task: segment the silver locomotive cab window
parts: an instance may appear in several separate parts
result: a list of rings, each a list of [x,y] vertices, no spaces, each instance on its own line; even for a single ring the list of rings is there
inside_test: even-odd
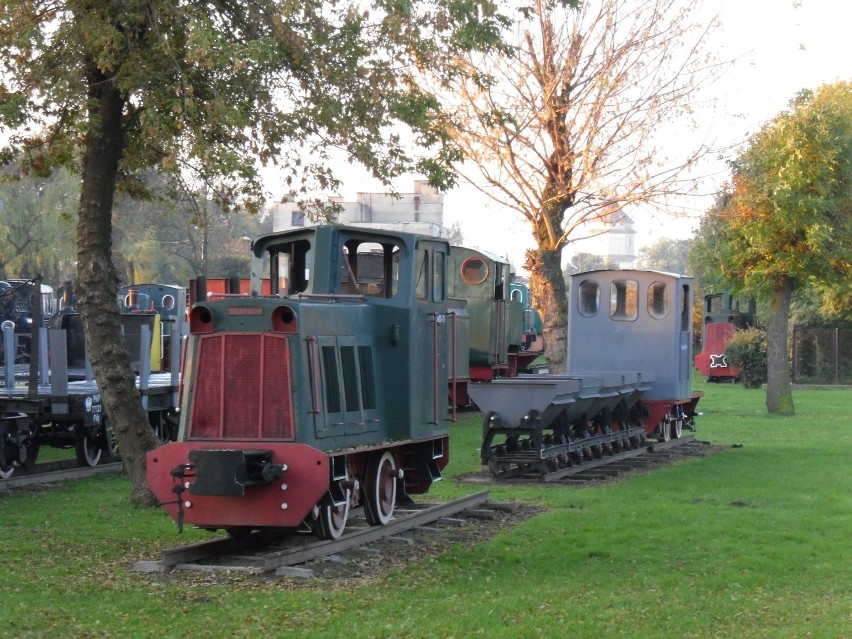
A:
[[[663,319],[668,315],[670,306],[670,290],[665,282],[655,281],[648,287],[647,303],[649,316],[655,319]]]
[[[633,321],[637,319],[638,313],[638,283],[634,280],[628,280],[614,280],[611,284],[610,309],[610,315],[611,319],[621,321]]]
[[[581,315],[591,317],[598,313],[600,305],[600,288],[598,284],[595,280],[583,280],[578,287],[578,309]]]

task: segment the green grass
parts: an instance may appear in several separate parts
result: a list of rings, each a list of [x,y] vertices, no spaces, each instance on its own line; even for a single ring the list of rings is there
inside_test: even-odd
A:
[[[763,393],[733,385],[699,385],[706,394],[699,405],[698,437],[724,447],[723,452],[597,487],[492,487],[494,500],[522,500],[546,506],[546,512],[485,542],[460,547],[356,585],[196,574],[142,575],[128,570],[135,560],[155,558],[161,548],[206,537],[193,530],[178,538],[171,520],[157,510],[137,510],[128,504],[129,485],[124,477],[104,476],[45,490],[0,494],[0,637],[344,637],[699,637],[834,638],[852,636],[852,477],[847,462],[852,445],[852,390],[796,391],[796,417],[774,418],[765,414]],[[435,486],[429,499],[446,498],[480,489],[476,486],[452,481],[453,476],[478,470],[479,418],[467,418],[453,426],[448,480]]]

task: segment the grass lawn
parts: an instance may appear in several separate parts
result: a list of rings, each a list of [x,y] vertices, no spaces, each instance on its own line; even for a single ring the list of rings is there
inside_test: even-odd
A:
[[[836,638],[852,636],[852,476],[847,465],[852,449],[852,390],[796,391],[796,417],[774,418],[765,415],[763,391],[698,383],[706,394],[699,406],[698,437],[726,448],[718,453],[598,487],[491,487],[492,499],[534,502],[548,508],[544,513],[477,545],[455,547],[437,556],[355,583],[194,574],[144,575],[128,570],[136,560],[155,558],[161,548],[210,536],[191,530],[178,537],[171,520],[158,510],[140,510],[129,506],[127,478],[109,475],[46,489],[0,493],[0,638],[200,637],[455,637],[674,638],[695,637]],[[452,481],[452,476],[478,470],[479,418],[467,418],[452,427],[450,472],[428,497],[446,498],[481,489],[477,486]]]

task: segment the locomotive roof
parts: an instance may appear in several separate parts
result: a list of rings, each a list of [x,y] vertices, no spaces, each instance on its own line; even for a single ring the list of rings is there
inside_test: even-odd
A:
[[[318,224],[292,228],[263,235],[252,241],[251,250],[255,255],[259,255],[270,245],[292,236],[307,235],[315,235],[330,231],[343,232],[364,237],[377,236],[397,239],[406,242],[416,238],[420,238],[438,242],[447,242],[446,238],[440,238],[411,232],[341,224]]]
[[[505,263],[510,263],[510,261],[505,257],[491,252],[473,248],[455,245],[451,245],[451,253],[456,250],[463,251],[467,253],[478,254],[490,260],[491,261]]]
[[[626,274],[631,273],[654,274],[665,277],[677,279],[682,278],[693,279],[689,275],[663,271],[650,269],[595,269],[593,270],[580,272],[571,275],[572,278],[580,276],[587,276],[593,274],[615,273]]]

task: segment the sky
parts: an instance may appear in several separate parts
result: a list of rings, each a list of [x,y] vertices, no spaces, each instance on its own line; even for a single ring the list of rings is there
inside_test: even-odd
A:
[[[852,3],[833,0],[700,0],[702,11],[717,12],[721,24],[712,32],[710,42],[722,58],[735,60],[732,68],[708,90],[707,108],[702,116],[718,147],[733,147],[746,141],[748,136],[785,109],[797,91],[840,80],[852,80],[852,32]],[[523,264],[524,251],[533,244],[528,224],[516,213],[500,209],[469,186],[462,185],[446,194],[444,210],[446,227],[459,222],[467,245],[509,257],[517,268]],[[712,195],[702,201],[690,203],[685,218],[668,219],[640,214],[633,215],[637,232],[637,249],[652,244],[667,234],[675,239],[690,238],[702,215],[713,203]],[[717,159],[702,172],[701,192],[713,193],[728,176],[724,160]],[[414,179],[409,177],[394,184],[400,192],[411,192]],[[359,179],[350,192],[342,193],[345,199],[354,199],[354,192],[369,190]]]

